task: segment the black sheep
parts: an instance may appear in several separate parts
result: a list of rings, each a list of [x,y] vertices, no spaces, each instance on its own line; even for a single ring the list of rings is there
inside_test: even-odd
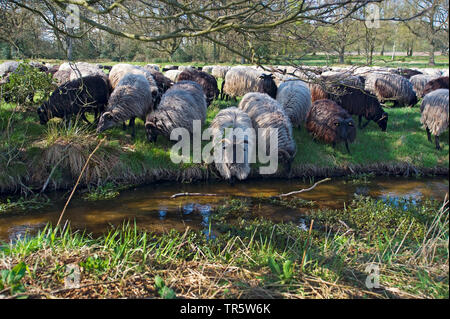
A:
[[[339,94],[331,94],[330,98],[349,112],[349,114],[358,116],[358,125],[360,129],[365,128],[371,120],[377,123],[383,132],[387,130],[388,114],[382,108],[377,98],[369,93],[369,92],[359,88],[347,87],[341,87],[338,90]],[[363,115],[367,120],[366,124],[362,125],[362,119]]]
[[[261,74],[259,82],[258,80],[257,88],[257,92],[264,93],[268,94],[268,95],[274,99],[276,99],[277,91],[277,87],[273,78],[273,74]]]
[[[80,114],[81,118],[90,124],[86,118],[84,113],[88,111],[93,111],[97,122],[99,113],[103,112],[105,105],[107,105],[110,93],[108,85],[101,76],[87,76],[66,83],[60,86],[53,92],[48,101],[38,108],[37,112],[39,116],[41,125],[45,125],[51,118],[56,117],[68,120],[71,116]]]

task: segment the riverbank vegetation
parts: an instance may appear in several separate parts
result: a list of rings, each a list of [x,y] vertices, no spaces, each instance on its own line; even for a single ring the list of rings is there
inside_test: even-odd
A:
[[[69,224],[60,229],[49,225],[36,236],[23,238],[12,244],[3,244],[0,253],[0,294],[7,298],[52,298],[56,297],[96,298],[133,297],[154,298],[448,298],[448,204],[425,200],[416,204],[406,200],[394,203],[359,197],[343,209],[311,209],[300,223],[275,223],[252,218],[248,200],[230,200],[211,214],[211,225],[206,232],[187,229],[183,233],[172,231],[160,235],[140,230],[131,220],[97,238],[85,233],[71,230]],[[74,270],[80,281],[74,286],[65,286],[67,279],[73,277]]]
[[[99,136],[95,135],[95,129],[77,121],[67,124],[54,118],[45,126],[40,125],[36,111],[37,105],[28,106],[1,102],[0,107],[0,131],[2,135],[0,165],[5,168],[0,180],[0,192],[26,192],[70,188],[79,175],[89,155],[95,148],[103,136],[108,137],[93,156],[81,181],[81,185],[102,185],[106,183],[127,184],[139,184],[161,180],[176,180],[180,181],[201,180],[216,178],[213,170],[202,164],[173,164],[170,158],[170,148],[174,143],[160,136],[155,144],[146,140],[144,125],[140,119],[136,121],[136,136],[133,140],[130,132],[117,127]],[[383,133],[373,121],[365,129],[357,131],[356,141],[350,147],[352,153],[348,154],[342,144],[334,147],[314,141],[304,128],[294,130],[294,135],[298,150],[293,163],[292,177],[325,176],[371,173],[376,174],[427,175],[448,173],[449,157],[448,132],[441,137],[442,151],[435,150],[434,144],[428,142],[425,131],[421,128],[419,106],[412,108],[385,108],[389,115],[388,131]],[[210,123],[219,110],[237,104],[237,102],[216,100],[208,109],[205,129]],[[257,177],[257,165],[254,165],[252,176]],[[277,176],[283,176],[284,172],[280,169]]]

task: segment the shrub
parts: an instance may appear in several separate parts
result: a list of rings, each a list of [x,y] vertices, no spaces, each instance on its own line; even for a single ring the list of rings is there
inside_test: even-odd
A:
[[[41,72],[37,69],[27,63],[21,63],[16,71],[10,75],[9,82],[4,85],[4,94],[11,102],[15,102],[21,104],[26,104],[30,105],[34,104],[34,97],[38,98],[41,101],[46,100],[50,95],[50,93],[56,88],[52,82],[52,75]]]

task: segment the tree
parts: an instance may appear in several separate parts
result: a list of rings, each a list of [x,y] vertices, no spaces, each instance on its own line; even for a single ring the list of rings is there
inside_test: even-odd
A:
[[[418,38],[422,37],[428,42],[429,62],[430,65],[435,65],[435,51],[442,42],[444,34],[448,39],[448,22],[449,0],[410,0],[408,2],[409,8],[416,12],[424,11],[424,12],[415,22],[404,22],[410,31]],[[448,41],[447,42],[447,48],[448,46]]]

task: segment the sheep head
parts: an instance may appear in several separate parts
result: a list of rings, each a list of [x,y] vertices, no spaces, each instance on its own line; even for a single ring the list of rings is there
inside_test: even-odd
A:
[[[49,110],[48,103],[49,102],[45,102],[44,104],[37,109],[38,117],[39,115],[40,123],[41,125],[45,125],[48,121],[49,119],[48,108]]]
[[[97,128],[97,133],[100,133],[116,125],[118,123],[117,122],[114,118],[113,114],[110,112],[106,112],[101,115]]]
[[[388,113],[384,111],[380,119],[376,121],[378,125],[381,129],[384,133],[385,132],[387,128],[388,118]]]

